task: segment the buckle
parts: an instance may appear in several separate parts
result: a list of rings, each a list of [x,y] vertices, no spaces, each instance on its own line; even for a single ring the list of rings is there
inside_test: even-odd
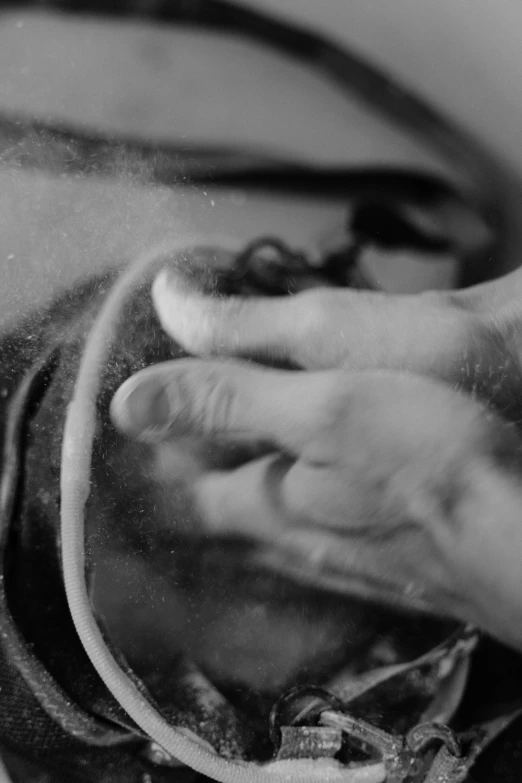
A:
[[[359,683],[349,691],[334,693],[326,689],[304,686],[291,689],[277,701],[272,710],[269,722],[270,737],[275,749],[274,762],[294,759],[332,759],[352,770],[373,767],[374,778],[390,783],[462,783],[479,755],[491,741],[522,713],[521,709],[458,734],[447,725],[460,701],[450,695],[446,709],[433,697],[437,708],[427,707],[413,726],[402,732],[386,729],[361,716],[357,699],[363,694],[367,697],[373,695],[378,704],[380,688],[392,685],[398,690],[413,677],[422,691],[424,682],[438,672],[441,682],[453,671],[456,675],[455,682],[460,682],[459,667],[465,666],[478,640],[478,633],[469,626],[462,629],[445,642],[411,663],[365,673],[359,677]]]

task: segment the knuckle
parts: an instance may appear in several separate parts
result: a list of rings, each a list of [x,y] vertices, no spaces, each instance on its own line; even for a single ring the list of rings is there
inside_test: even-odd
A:
[[[301,293],[292,300],[295,305],[299,307],[300,313],[305,319],[306,324],[315,329],[319,327],[329,320],[332,306],[334,302],[331,292],[327,289],[311,289]]]
[[[325,288],[308,290],[291,298],[289,306],[293,307],[293,311],[288,313],[288,321],[291,325],[291,333],[294,341],[293,352],[298,363],[305,367],[328,368],[340,365],[342,357],[350,347],[356,345],[356,333],[353,329],[354,320],[352,311],[357,300],[351,297],[350,292]]]
[[[298,463],[290,467],[284,478],[283,487],[285,504],[292,516],[298,519],[314,519],[314,506],[318,500],[317,492],[311,491],[311,480],[309,472],[303,466]]]
[[[328,376],[322,379],[315,389],[315,399],[307,401],[313,411],[315,436],[308,445],[304,453],[308,461],[325,465],[338,462],[346,446],[344,439],[345,430],[344,421],[348,413],[348,395],[346,389],[346,376],[342,371],[328,372]]]
[[[349,389],[347,389],[347,378],[348,374],[343,371],[334,371],[329,373],[325,381],[322,393],[322,403],[320,407],[320,420],[321,430],[325,433],[332,433],[336,431],[342,419],[347,415],[350,401],[352,396]]]
[[[217,435],[232,428],[234,421],[234,412],[237,406],[237,392],[234,385],[230,379],[224,376],[223,372],[214,367],[206,370],[203,380],[195,385],[196,411],[199,419],[198,426],[203,432],[209,435]]]
[[[222,350],[235,352],[240,349],[242,341],[243,325],[248,317],[248,308],[253,306],[244,297],[236,296],[224,298],[215,301],[214,319],[212,325],[212,347],[214,351],[218,351]]]

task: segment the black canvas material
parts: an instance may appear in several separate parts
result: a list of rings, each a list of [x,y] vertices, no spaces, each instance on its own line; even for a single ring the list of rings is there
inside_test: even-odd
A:
[[[62,584],[59,542],[59,479],[61,443],[65,412],[87,332],[114,278],[112,273],[76,288],[49,310],[29,317],[2,341],[0,349],[2,424],[4,443],[3,472],[12,470],[10,422],[23,411],[19,436],[23,454],[16,501],[10,518],[2,518],[0,683],[2,702],[0,717],[0,745],[13,772],[35,780],[102,781],[107,782],[155,780],[180,780],[190,772],[151,763],[148,743],[109,694],[88,661],[72,625]],[[150,700],[175,724],[196,728],[225,755],[250,759],[264,756],[255,737],[256,719],[246,731],[241,710],[249,710],[244,703],[236,710],[230,706],[203,722],[198,699],[192,699],[184,686],[187,662],[182,659],[167,681],[151,680],[148,687],[133,675]],[[513,708],[522,695],[522,659],[487,638],[475,653],[472,674],[456,725],[464,727]],[[146,286],[131,301],[124,319],[135,327],[121,332],[126,335],[105,372],[99,405],[100,417],[107,422],[108,405],[115,389],[127,376],[153,362],[183,355],[160,330]],[[483,755],[470,781],[519,781],[522,769],[518,748],[522,740],[522,725],[519,720]],[[95,446],[94,477],[103,472],[103,456],[115,436],[108,427]],[[136,530],[119,531],[137,552],[149,539]],[[147,555],[153,558],[163,536],[160,530],[157,543],[150,543]],[[103,492],[104,478],[95,479],[94,494]],[[99,535],[99,527],[91,524],[90,535]],[[119,650],[120,665],[129,668]],[[109,507],[108,519],[118,510]],[[179,564],[189,551],[179,553]]]

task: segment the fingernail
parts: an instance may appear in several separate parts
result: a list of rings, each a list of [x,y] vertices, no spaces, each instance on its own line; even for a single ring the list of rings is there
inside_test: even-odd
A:
[[[159,439],[169,427],[171,420],[171,403],[165,386],[159,384],[156,379],[144,380],[138,383],[131,378],[118,389],[111,403],[111,416],[115,424],[124,431],[144,439]]]

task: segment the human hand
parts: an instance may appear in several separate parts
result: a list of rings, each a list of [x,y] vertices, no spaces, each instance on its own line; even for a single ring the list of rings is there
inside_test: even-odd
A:
[[[461,376],[459,352],[469,357],[472,346],[487,345],[485,321],[470,311],[461,319],[457,310],[439,318],[428,301],[419,297],[389,297],[338,291],[313,291],[283,300],[220,300],[204,298],[185,287],[165,289],[165,278],[155,283],[155,300],[165,328],[191,352],[253,353],[266,359],[285,359],[312,372],[289,372],[233,362],[182,360],[150,368],[128,380],[114,398],[113,415],[120,428],[136,437],[158,443],[190,433],[213,439],[265,443],[267,454],[230,472],[204,474],[194,483],[194,496],[205,524],[215,535],[240,535],[257,541],[256,559],[300,578],[370,598],[425,609],[471,621],[520,647],[520,530],[518,514],[522,494],[518,474],[520,442],[514,430],[476,402],[442,383],[405,372],[365,370],[383,364],[445,377],[456,384]],[[387,352],[382,349],[383,324],[390,329]],[[453,341],[447,331],[451,322],[456,329]]]

